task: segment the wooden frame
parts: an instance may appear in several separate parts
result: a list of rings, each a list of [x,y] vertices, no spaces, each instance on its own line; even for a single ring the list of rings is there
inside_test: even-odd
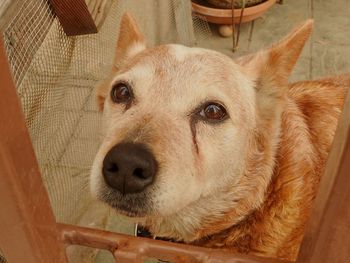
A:
[[[265,258],[236,254],[224,250],[216,249],[211,249],[180,244],[176,243],[145,238],[136,237],[104,231],[69,225],[59,224],[62,240],[65,244],[72,245],[80,245],[107,250],[111,252],[115,258],[117,263],[143,262],[143,258],[149,257],[172,262],[219,262],[242,263],[287,263],[286,261],[282,261],[275,259]]]
[[[52,257],[59,262],[66,262],[62,244],[58,240],[58,229],[56,225],[55,220],[45,188],[42,182],[38,166],[26,126],[25,121],[11,76],[4,48],[0,39],[0,154],[0,200],[1,204],[0,225],[0,247],[9,262],[25,262],[29,263],[42,262],[53,262]]]
[[[143,256],[157,257],[174,262],[201,262],[205,259],[211,262],[237,262],[244,263],[283,262],[275,259],[269,259],[231,253],[223,250],[210,249],[128,236],[104,231],[60,224],[56,223],[52,212],[47,194],[41,178],[14,84],[11,78],[10,72],[2,42],[0,41],[0,176],[0,197],[1,203],[0,226],[0,248],[9,262],[67,262],[63,247],[74,244],[109,250],[119,262],[140,262]],[[350,159],[350,94],[347,95],[344,111],[334,141],[327,165],[315,203],[314,210],[302,244],[297,262],[301,263],[332,262],[347,262],[350,257],[350,250],[348,246],[350,239],[348,234],[350,227],[350,208],[348,208],[350,200],[350,181],[349,177]]]

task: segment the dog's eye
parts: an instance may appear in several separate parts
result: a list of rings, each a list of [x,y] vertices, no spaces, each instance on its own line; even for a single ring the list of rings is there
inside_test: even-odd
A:
[[[201,117],[202,117],[208,120],[214,121],[218,121],[223,120],[226,116],[227,114],[225,108],[221,105],[217,103],[210,103],[203,107],[202,109],[199,113]]]
[[[131,96],[132,98],[131,92],[127,84],[123,83],[117,83],[112,87],[111,94],[111,98],[113,102],[118,103],[127,103],[131,100]]]

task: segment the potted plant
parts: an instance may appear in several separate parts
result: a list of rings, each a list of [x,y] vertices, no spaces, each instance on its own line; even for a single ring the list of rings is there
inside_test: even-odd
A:
[[[252,21],[259,17],[263,14],[272,6],[276,3],[276,0],[192,0],[192,9],[194,13],[205,18],[205,20],[211,23],[222,25],[219,29],[220,34],[224,36],[232,36],[232,25],[244,23]],[[224,30],[221,29],[226,29],[226,33]],[[231,31],[228,29],[231,28]]]

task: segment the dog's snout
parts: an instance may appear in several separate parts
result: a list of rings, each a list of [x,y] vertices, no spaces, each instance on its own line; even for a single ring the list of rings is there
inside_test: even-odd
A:
[[[120,143],[113,147],[107,154],[103,162],[103,175],[106,183],[111,187],[117,190],[123,194],[134,193],[140,192],[153,182],[157,168],[157,163],[153,155],[143,144],[129,143]]]

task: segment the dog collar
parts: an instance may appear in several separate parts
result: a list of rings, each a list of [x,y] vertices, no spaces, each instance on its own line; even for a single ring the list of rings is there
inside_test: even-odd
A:
[[[155,239],[157,238],[151,234],[146,228],[141,226],[136,223],[134,229],[134,236],[139,237],[143,237]]]
[[[137,237],[142,237],[149,238],[157,240],[167,241],[172,242],[179,243],[181,243],[174,240],[175,239],[161,237],[153,236],[148,229],[136,223],[135,226],[134,231],[134,235]]]

